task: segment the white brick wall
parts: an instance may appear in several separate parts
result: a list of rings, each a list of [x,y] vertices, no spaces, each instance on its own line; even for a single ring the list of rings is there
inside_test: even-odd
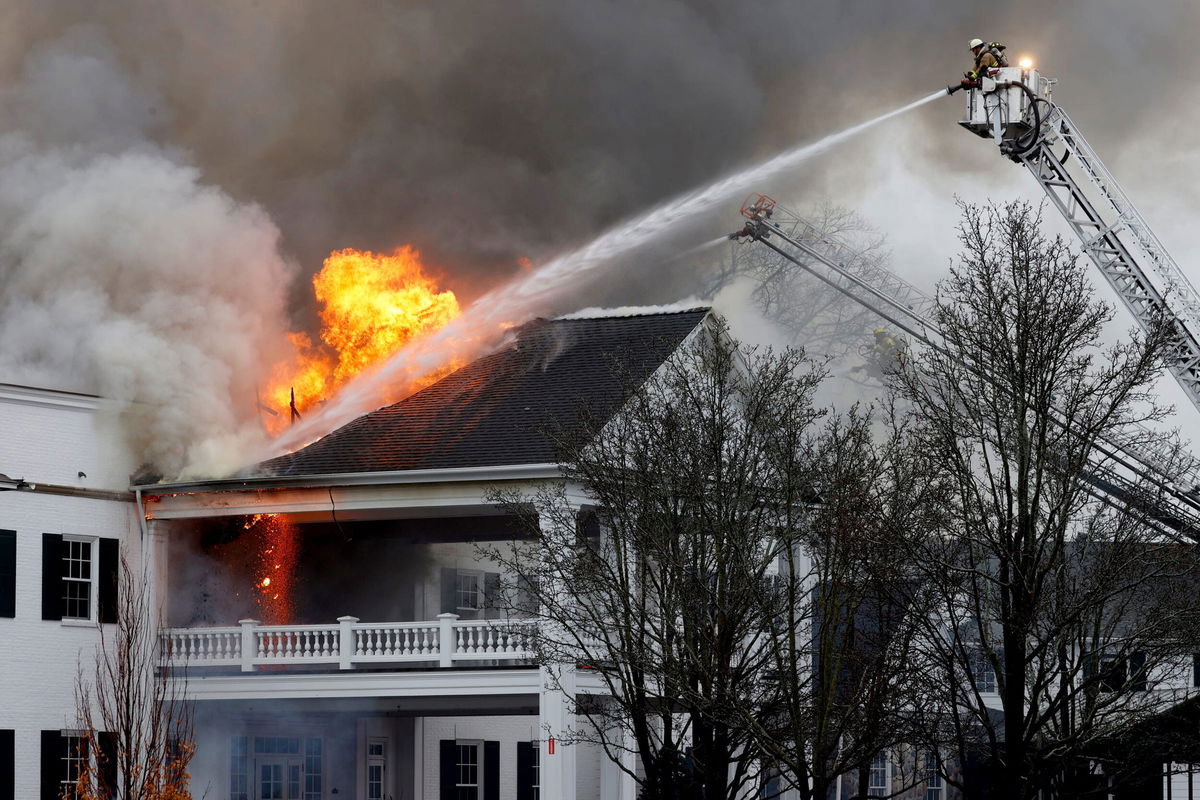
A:
[[[133,503],[20,491],[0,491],[0,529],[16,530],[16,617],[0,619],[0,728],[15,730],[16,798],[37,798],[40,779],[40,730],[75,727],[74,684],[80,663],[91,664],[98,635],[97,628],[41,619],[43,533],[74,534],[121,539],[121,550],[137,562],[138,527]],[[54,484],[111,491],[128,488],[127,458],[121,452],[115,430],[97,422],[103,416],[97,401],[82,397],[0,386],[0,472],[36,484]]]

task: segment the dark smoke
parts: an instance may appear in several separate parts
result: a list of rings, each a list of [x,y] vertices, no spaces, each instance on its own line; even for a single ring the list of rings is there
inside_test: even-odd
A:
[[[519,257],[543,260],[651,204],[781,148],[837,130],[956,80],[971,61],[965,42],[976,34],[1030,53],[1069,90],[1070,108],[1098,149],[1116,164],[1142,140],[1191,149],[1186,137],[1167,137],[1164,119],[1191,127],[1198,5],[1176,0],[1144,5],[1110,1],[938,3],[932,0],[613,2],[582,0],[435,3],[302,0],[129,0],[119,3],[13,0],[0,11],[1,160],[22,165],[21,179],[57,179],[50,168],[121,182],[121,175],[94,175],[96,154],[121,160],[137,154],[177,181],[175,191],[219,198],[236,230],[256,231],[258,252],[241,269],[252,288],[280,285],[294,261],[299,273],[285,299],[292,325],[312,325],[313,313],[307,280],[331,249],[347,246],[379,250],[414,244],[465,302],[517,272]],[[942,187],[971,175],[986,194],[988,182],[1008,169],[955,128],[956,101],[915,118],[899,152],[909,172]],[[254,371],[270,360],[262,352],[287,323],[275,319],[276,300],[263,300],[267,312],[215,391],[228,399],[200,415],[181,410],[190,437],[244,420]],[[833,157],[782,192],[856,200],[878,179],[868,164]],[[684,269],[669,278],[637,270],[579,304],[671,301],[694,290]],[[42,354],[43,343],[0,344],[0,360],[89,375],[77,352]],[[63,300],[52,296],[70,281],[60,278],[35,287],[48,315]],[[104,69],[54,72],[71,55],[93,57]],[[195,356],[199,373],[232,352],[222,344]],[[142,293],[154,282],[150,267],[136,281],[104,291]],[[10,241],[3,257],[20,262],[38,241]],[[188,448],[175,441],[154,454],[161,462]],[[47,219],[58,211],[48,190],[15,196],[48,198]],[[32,162],[12,157],[18,145],[38,152]],[[707,222],[712,229],[732,228],[727,216]],[[164,282],[188,273],[184,262]]]
[[[425,250],[468,297],[514,269],[517,256],[543,257],[662,197],[701,182],[753,156],[810,137],[955,79],[969,62],[965,40],[977,34],[1035,52],[1103,124],[1101,138],[1124,136],[1165,94],[1146,90],[1192,72],[1194,44],[1178,32],[1196,30],[1200,11],[1190,2],[1156,2],[1150,9],[1122,2],[894,2],[591,2],[301,2],[129,2],[105,4],[37,1],[9,6],[3,74],[11,79],[26,56],[70,25],[89,20],[104,28],[137,82],[163,97],[161,143],[189,149],[206,178],[242,199],[263,203],[282,230],[285,244],[311,272],[330,249],[343,245],[383,249],[410,242]],[[944,129],[918,157],[945,157],[941,143],[957,133]],[[1115,98],[1120,98],[1120,115],[1099,112]]]

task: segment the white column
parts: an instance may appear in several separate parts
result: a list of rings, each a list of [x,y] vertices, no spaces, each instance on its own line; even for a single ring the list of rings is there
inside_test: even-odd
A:
[[[439,667],[453,667],[453,660],[457,647],[456,634],[453,625],[460,617],[454,613],[442,613],[437,616],[439,623]]]
[[[620,779],[619,800],[636,800],[638,785],[632,774],[636,772],[637,764],[637,758],[634,738],[631,732],[625,730],[624,734],[625,746],[622,756],[622,764],[627,771],[621,771]]]
[[[165,569],[167,562],[167,538],[161,522],[156,520],[145,520],[145,536],[141,544],[141,552],[139,556],[142,560],[141,568],[145,585],[145,599],[149,606],[149,618],[156,627],[165,622],[166,600],[169,591],[168,578]]]
[[[356,648],[356,637],[353,625],[361,620],[357,617],[348,615],[337,618],[339,625],[339,669],[348,670],[353,668],[353,658]]]
[[[240,663],[242,672],[252,672],[257,670],[253,661],[257,656],[256,627],[260,624],[259,620],[247,618],[238,621],[241,628],[241,656]]]
[[[541,667],[540,674],[539,721],[540,737],[540,785],[541,796],[558,800],[576,800],[576,747],[563,744],[563,738],[569,738],[574,728],[575,665],[555,665]]]

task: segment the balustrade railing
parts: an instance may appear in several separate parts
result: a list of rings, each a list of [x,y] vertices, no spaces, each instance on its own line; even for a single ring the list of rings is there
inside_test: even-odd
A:
[[[369,664],[434,662],[441,667],[485,661],[519,663],[532,659],[534,623],[527,620],[460,620],[456,614],[441,614],[435,622],[362,623],[355,616],[340,617],[334,625],[263,625],[252,619],[241,620],[238,627],[164,629],[159,633],[162,650],[161,664],[165,667],[203,667],[238,666],[247,673],[265,665],[308,665],[337,664],[341,670]]]

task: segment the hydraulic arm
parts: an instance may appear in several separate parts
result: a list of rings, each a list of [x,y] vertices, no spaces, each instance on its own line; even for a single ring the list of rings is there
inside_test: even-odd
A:
[[[891,271],[763,195],[753,195],[741,208],[749,223],[730,238],[749,238],[757,241],[851,299],[862,304],[910,336],[934,348],[941,348],[941,337],[934,318],[935,301]],[[1135,510],[1170,536],[1200,537],[1200,500],[1192,490],[1200,478],[1193,463],[1181,471],[1177,453],[1147,447],[1146,440],[1158,440],[1136,425],[1123,435],[1111,436],[1096,445],[1085,477],[1093,495],[1105,501]],[[1070,420],[1058,413],[1054,421],[1070,429]]]
[[[1005,68],[968,93],[966,115],[960,124],[978,135],[993,139],[1007,157],[1025,166],[1042,186],[1050,200],[1078,235],[1083,248],[1144,331],[1161,324],[1171,325],[1172,341],[1166,365],[1196,407],[1200,410],[1200,347],[1195,336],[1200,332],[1200,296],[1065,112],[1051,101],[1052,83],[1031,69]]]

